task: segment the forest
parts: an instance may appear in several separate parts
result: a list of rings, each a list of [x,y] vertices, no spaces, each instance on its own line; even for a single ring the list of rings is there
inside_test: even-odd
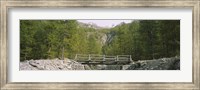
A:
[[[165,57],[169,57],[180,56],[180,20],[134,20],[130,23],[122,23],[114,27],[110,28],[95,28],[91,27],[86,24],[82,24],[76,20],[20,20],[20,61],[29,60],[34,59],[32,60],[41,59],[52,59],[57,58],[62,59],[66,58],[73,59],[76,54],[90,54],[113,55],[131,55],[133,60],[137,61],[138,60],[148,60],[161,58]]]

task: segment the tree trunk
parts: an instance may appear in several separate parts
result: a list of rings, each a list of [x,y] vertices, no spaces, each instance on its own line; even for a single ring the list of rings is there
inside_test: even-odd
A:
[[[48,51],[48,59],[50,59],[50,58],[51,46]]]
[[[64,60],[64,47],[63,45],[62,52],[62,60]]]

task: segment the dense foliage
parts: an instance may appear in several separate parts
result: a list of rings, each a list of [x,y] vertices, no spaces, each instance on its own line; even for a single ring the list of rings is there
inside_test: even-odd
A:
[[[117,55],[119,54],[132,55],[133,60],[150,59],[160,58],[164,57],[168,57],[179,56],[180,54],[180,21],[178,20],[143,20],[141,21],[135,21],[130,24],[122,24],[116,27],[112,28],[112,30],[110,33],[114,34],[114,38],[113,38],[112,42],[104,46],[104,50],[105,54]]]
[[[122,23],[119,25],[109,29],[105,29],[97,30],[93,28],[89,27],[81,27],[76,20],[20,20],[20,60],[39,59],[45,59],[58,58],[62,59],[67,58],[74,58],[75,54],[95,54],[118,55],[132,55],[132,59],[134,60],[147,59],[151,59],[165,57],[180,56],[180,20],[146,20],[134,21],[128,24]],[[106,36],[106,43],[102,43],[102,38]]]

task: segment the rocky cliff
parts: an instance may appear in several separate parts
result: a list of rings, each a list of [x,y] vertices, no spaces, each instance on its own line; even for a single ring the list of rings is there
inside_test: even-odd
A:
[[[135,62],[133,62],[127,65],[93,65],[81,64],[75,61],[71,60],[28,60],[21,62],[20,63],[20,70],[180,70],[180,59],[176,57],[171,57],[173,58],[164,58],[152,60],[143,60]]]

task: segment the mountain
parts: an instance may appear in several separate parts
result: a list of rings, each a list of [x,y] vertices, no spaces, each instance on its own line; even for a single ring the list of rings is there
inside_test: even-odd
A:
[[[94,28],[96,30],[108,29],[108,27],[103,27],[99,26],[94,23],[87,23],[79,22],[78,21],[79,27],[90,28]]]

